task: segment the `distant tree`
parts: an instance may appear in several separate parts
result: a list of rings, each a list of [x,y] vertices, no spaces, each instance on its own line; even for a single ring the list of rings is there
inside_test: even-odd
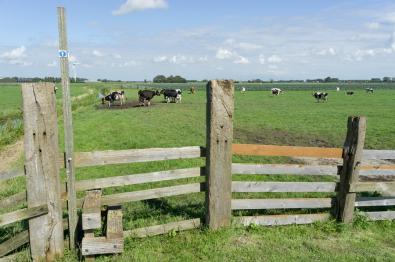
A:
[[[154,83],[166,83],[167,80],[165,76],[163,75],[158,75],[154,77],[153,80]]]
[[[371,78],[371,82],[381,82],[381,79],[379,78]]]
[[[392,82],[392,81],[391,77],[383,77],[383,82]]]

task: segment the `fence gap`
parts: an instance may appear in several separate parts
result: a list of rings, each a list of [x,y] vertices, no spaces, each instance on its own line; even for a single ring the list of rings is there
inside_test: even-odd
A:
[[[355,204],[356,194],[355,192],[350,192],[350,188],[354,187],[358,180],[359,172],[361,165],[362,156],[365,138],[366,128],[366,117],[349,117],[348,122],[346,139],[343,148],[343,166],[340,173],[340,183],[337,197],[336,214],[338,221],[345,223],[351,223],[353,220],[353,216]]]
[[[72,251],[75,247],[76,239],[76,232],[78,217],[77,218],[76,197],[75,182],[74,159],[73,131],[72,118],[69,72],[68,49],[67,41],[66,20],[65,9],[62,7],[58,7],[58,17],[59,39],[59,49],[64,52],[59,51],[61,72],[61,79],[63,92],[63,112],[64,128],[65,150],[65,164],[67,180],[68,216],[69,228],[69,246]]]
[[[232,153],[233,125],[234,97],[234,85],[232,81],[224,80],[225,81],[213,80],[208,82],[207,87],[207,104],[206,119],[207,123],[206,144],[207,155],[206,156],[206,168],[207,172],[206,185],[206,223],[210,229],[218,229],[221,227],[229,226],[231,221],[231,175]]]
[[[62,205],[60,197],[60,185],[59,168],[57,164],[58,148],[58,135],[55,90],[54,84],[49,83],[22,84],[24,129],[25,167],[27,185],[27,200],[28,208],[32,208],[44,205],[48,205],[48,214],[29,219],[29,232],[31,256],[34,261],[42,261],[40,260],[54,261],[57,256],[61,256],[64,251],[63,229],[62,216]]]

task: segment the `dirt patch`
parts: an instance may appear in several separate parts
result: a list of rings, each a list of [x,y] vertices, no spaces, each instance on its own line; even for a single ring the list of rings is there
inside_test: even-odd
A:
[[[143,106],[140,106],[139,101],[135,100],[128,100],[126,103],[121,106],[118,102],[115,103],[110,106],[109,108],[107,103],[103,104],[100,104],[96,105],[96,109],[101,110],[120,110],[132,108],[139,108]],[[155,102],[151,101],[151,105],[149,106],[155,106],[161,103],[159,102]]]
[[[14,163],[19,160],[23,152],[23,139],[19,140],[13,144],[7,146],[1,151],[0,152],[0,160],[1,158],[0,165],[0,172],[4,171],[9,170]]]
[[[313,135],[291,133],[287,131],[267,128],[264,128],[257,131],[253,131],[244,129],[236,128],[234,131],[234,138],[241,143],[259,144],[274,145],[287,145],[302,146],[325,147],[334,147],[334,144],[324,139],[317,137]]]

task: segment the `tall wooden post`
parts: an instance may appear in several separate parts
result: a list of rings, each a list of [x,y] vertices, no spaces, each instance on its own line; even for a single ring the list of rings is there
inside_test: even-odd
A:
[[[207,172],[206,185],[206,223],[210,229],[220,229],[218,228],[229,226],[231,221],[231,174],[232,152],[233,126],[234,96],[234,85],[232,81],[223,80],[225,81],[212,80],[207,83],[207,128],[206,139],[207,143],[206,148],[206,168]]]
[[[348,117],[348,125],[347,134],[343,149],[343,166],[340,175],[340,184],[337,198],[336,213],[338,221],[346,223],[351,223],[353,220],[353,216],[355,205],[356,193],[350,192],[350,188],[355,185],[358,181],[359,172],[361,163],[366,131],[366,117]]]
[[[64,249],[63,233],[62,210],[62,206],[60,192],[60,182],[59,169],[57,164],[58,148],[58,134],[57,123],[56,102],[54,90],[55,86],[51,83],[38,83],[34,84],[22,84],[24,131],[25,166],[27,186],[27,202],[29,208],[47,204],[48,208],[48,214],[34,218],[29,220],[29,232],[31,256],[34,261],[42,261],[40,260],[54,261],[57,256],[63,255]]]
[[[68,213],[69,231],[69,246],[71,250],[75,248],[77,220],[76,195],[75,186],[74,156],[73,141],[73,135],[72,116],[70,92],[69,70],[67,38],[65,9],[62,7],[58,7],[58,16],[59,38],[59,51],[61,71],[61,77],[63,93],[63,110],[64,128],[65,150],[65,160],[67,180]]]

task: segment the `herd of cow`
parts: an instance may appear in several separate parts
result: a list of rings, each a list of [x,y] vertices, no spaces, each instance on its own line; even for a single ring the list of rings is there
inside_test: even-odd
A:
[[[152,99],[156,96],[164,95],[164,101],[167,103],[173,102],[174,103],[181,103],[182,95],[181,89],[162,89],[161,91],[157,90],[138,90],[138,100],[140,106],[150,106]],[[119,101],[121,106],[125,103],[126,99],[125,92],[117,90],[119,91],[114,91],[107,95],[99,95],[102,100],[102,104],[108,101],[108,107],[112,107],[110,105],[116,101]],[[324,102],[328,100],[328,92],[320,92],[316,91],[311,95],[315,98],[317,102]],[[279,88],[272,88],[271,93],[274,97],[284,93],[284,91]],[[364,90],[368,93],[372,93],[375,91],[371,88],[367,88]],[[346,95],[353,95],[356,93],[353,91],[346,91]],[[190,90],[190,94],[194,94],[196,90],[193,86]],[[241,92],[245,94],[246,90],[245,87],[242,87]],[[336,91],[340,91],[340,87],[336,87]]]
[[[316,99],[317,102],[323,101],[324,102],[328,100],[328,93],[326,92],[315,92],[311,95]],[[277,88],[273,88],[271,89],[271,93],[273,96],[277,96],[284,93],[281,89]],[[366,93],[374,93],[374,89],[372,88],[365,88]],[[346,95],[353,95],[356,93],[353,91],[346,91]],[[336,91],[340,91],[340,88],[338,87],[337,86]],[[242,89],[242,92],[245,92],[245,89]]]
[[[162,89],[161,91],[155,90],[157,91],[149,90],[138,90],[139,106],[150,106],[152,100],[155,96],[159,96],[163,94],[166,103],[172,102],[177,103],[181,103],[182,93],[181,89]],[[109,94],[105,96],[100,94],[101,99],[103,104],[107,102],[109,108],[114,102],[119,101],[121,106],[125,104],[126,98],[124,91],[118,91],[114,91]]]

